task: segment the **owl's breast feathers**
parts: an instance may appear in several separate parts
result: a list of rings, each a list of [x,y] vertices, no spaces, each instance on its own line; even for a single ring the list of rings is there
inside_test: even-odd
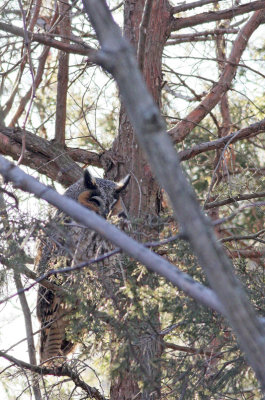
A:
[[[54,218],[47,226],[39,242],[35,263],[37,271],[40,275],[49,271],[63,269],[67,267],[72,267],[108,252],[114,247],[96,233],[81,226],[57,210]],[[76,271],[65,273],[52,274],[48,279],[57,285],[61,285],[69,290],[71,297],[71,302],[52,291],[47,289],[40,285],[38,292],[37,307],[37,316],[41,323],[40,346],[40,363],[48,362],[57,357],[64,357],[72,351],[74,344],[67,337],[67,328],[69,324],[69,314],[73,313],[78,304],[78,298],[77,293],[85,282],[84,273],[80,277]],[[118,204],[120,192],[128,186],[129,176],[118,183],[93,177],[86,170],[83,180],[78,181],[67,190],[66,195],[76,200],[82,199],[82,204],[101,215],[109,215]],[[111,271],[111,264],[115,263],[115,258],[108,258],[95,265],[99,274],[106,274],[106,270]]]

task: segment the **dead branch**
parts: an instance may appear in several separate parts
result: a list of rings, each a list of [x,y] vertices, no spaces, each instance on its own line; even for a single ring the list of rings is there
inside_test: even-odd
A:
[[[216,105],[220,100],[223,94],[227,92],[230,88],[231,83],[234,77],[242,54],[246,47],[250,37],[260,24],[264,22],[264,10],[261,10],[254,13],[254,14],[249,20],[239,33],[234,43],[230,56],[221,76],[218,83],[214,85],[208,94],[203,100],[185,119],[178,123],[175,127],[171,128],[168,132],[172,137],[174,142],[178,143],[184,140],[185,138],[192,130]],[[263,6],[265,9],[265,4],[263,1]]]
[[[96,50],[91,47],[84,42],[81,44],[66,44],[60,41],[54,39],[53,35],[49,35],[49,33],[42,34],[40,33],[33,33],[28,31],[29,40],[32,42],[37,42],[63,51],[67,53],[77,54],[85,56],[89,58],[91,56],[96,54]],[[0,22],[0,30],[14,34],[15,36],[24,37],[23,29],[10,24],[5,24],[7,23]],[[71,41],[71,38],[68,39]]]
[[[104,0],[83,0],[84,7],[95,30],[101,46],[101,54],[98,54],[97,63],[110,72],[116,80],[127,111],[140,145],[144,149],[148,160],[159,182],[167,192],[176,217],[188,237],[192,247],[200,263],[205,270],[209,281],[224,306],[226,315],[232,327],[238,336],[240,345],[261,384],[262,389],[265,390],[265,372],[264,368],[265,346],[265,330],[259,322],[243,288],[235,276],[230,261],[218,243],[205,217],[202,213],[191,189],[181,169],[174,149],[169,138],[165,133],[164,123],[157,108],[147,90],[140,74],[130,46],[122,36],[118,27],[113,20]],[[255,30],[254,25],[259,25],[264,17],[258,11],[250,20],[249,30]],[[263,1],[261,6],[265,7],[265,3]],[[243,29],[244,33],[249,32]]]
[[[53,179],[61,183],[66,187],[77,181],[82,175],[82,169],[76,164],[73,161],[87,165],[102,167],[102,162],[104,158],[104,153],[97,154],[97,153],[77,148],[69,148],[61,149],[56,147],[53,142],[50,142],[26,130],[26,135],[27,147],[23,161],[23,164],[31,167]],[[17,160],[21,151],[21,136],[22,132],[20,128],[11,128],[0,126],[0,154],[8,155]],[[64,160],[62,163],[62,157]]]
[[[76,386],[81,388],[88,394],[89,398],[100,400],[108,400],[95,388],[90,386],[86,383],[80,378],[79,374],[72,370],[69,366],[65,364],[62,366],[53,368],[49,368],[44,366],[38,366],[30,364],[16,358],[5,353],[0,350],[0,356],[4,358],[14,364],[20,368],[24,369],[29,370],[42,376],[45,375],[50,375],[60,377],[66,376],[72,379]]]
[[[223,200],[211,202],[205,204],[204,209],[208,209],[218,207],[229,204],[239,202],[237,201],[251,200],[249,199],[260,198],[265,197],[265,192],[256,192],[258,193],[237,195]]]
[[[215,3],[222,1],[223,0],[200,0],[187,4],[183,4],[178,6],[172,7],[172,13],[178,13],[193,9],[200,7],[204,5]]]
[[[222,224],[232,220],[234,218],[240,213],[244,210],[248,208],[257,207],[263,207],[265,206],[265,202],[253,202],[255,203],[248,204],[240,207],[235,211],[229,215],[229,216],[218,219],[212,222],[214,226]]]
[[[201,153],[218,149],[224,148],[228,142],[230,143],[234,143],[240,140],[255,136],[265,131],[265,119],[250,125],[249,126],[238,131],[232,133],[226,136],[209,142],[201,143],[198,145],[191,147],[193,148],[188,149],[178,152],[179,159],[182,161],[190,159]]]
[[[113,243],[135,259],[147,266],[148,268],[164,277],[199,302],[216,310],[222,313],[222,306],[213,291],[195,281],[189,276],[181,271],[174,265],[170,263],[165,259],[152,252],[143,245],[137,242],[96,214],[73,200],[64,196],[59,195],[56,191],[42,184],[32,177],[28,175],[1,156],[0,157],[0,172],[7,181],[12,181],[16,187],[28,192],[33,193],[38,197],[47,201],[70,216],[76,221],[89,228],[94,230]]]
[[[248,3],[227,9],[218,11],[214,11],[206,12],[192,16],[184,18],[174,18],[171,25],[171,32],[178,30],[189,27],[192,27],[200,24],[207,23],[224,19],[230,19],[236,16],[240,15],[254,11],[261,10],[265,8],[264,0],[257,0],[259,1],[248,2]]]
[[[201,349],[197,349],[192,347],[183,346],[168,342],[165,342],[163,343],[166,348],[169,348],[174,350],[192,354],[193,355],[202,355],[207,356],[212,358],[210,359],[217,358],[222,358],[222,355],[219,353],[214,353],[214,352]]]
[[[250,240],[254,240],[256,239],[265,232],[265,229],[263,229],[258,232],[254,234],[246,235],[236,235],[222,238],[221,240],[220,238],[220,242],[228,242],[233,241]],[[265,241],[263,240],[260,241],[265,244]]]
[[[21,98],[20,103],[9,125],[9,127],[14,127],[17,123],[18,120],[24,111],[26,105],[30,99],[32,94],[33,90],[31,87],[26,94]],[[47,58],[49,53],[50,49],[49,47],[45,47],[39,59],[39,63],[36,74],[35,79],[35,91],[39,86],[42,81],[42,78],[46,61]]]
[[[83,172],[81,168],[74,162],[68,154],[67,150],[63,150],[56,146],[53,142],[49,142],[42,138],[27,131],[26,133],[27,148],[24,155],[23,164],[29,166],[55,180],[61,183],[67,187],[78,180],[82,176]],[[4,127],[0,127],[0,153],[10,155],[15,159],[19,158],[21,150],[22,134],[22,130]],[[96,158],[93,152],[93,156],[91,160]]]

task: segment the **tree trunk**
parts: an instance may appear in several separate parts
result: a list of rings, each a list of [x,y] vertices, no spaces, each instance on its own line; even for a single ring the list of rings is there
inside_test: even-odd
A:
[[[118,135],[113,144],[110,157],[118,162],[110,165],[106,174],[109,179],[118,180],[130,171],[132,178],[125,199],[125,204],[131,218],[140,218],[144,220],[144,216],[157,216],[161,208],[161,191],[153,176],[149,165],[135,138],[134,132],[123,106],[121,104]],[[159,358],[162,352],[162,342],[159,335],[160,325],[158,309],[153,307],[150,312],[148,321],[139,320],[139,333],[135,339],[136,344],[134,348],[126,370],[122,372],[112,380],[110,393],[112,400],[140,399],[145,400],[150,399],[154,400],[160,398],[160,385],[161,375]],[[170,8],[166,0],[158,0],[152,2],[150,17],[147,29],[144,31],[146,35],[142,52],[143,56],[141,64],[142,72],[148,87],[153,96],[156,103],[161,106],[162,72],[162,52],[168,36],[171,17]],[[145,0],[126,0],[124,6],[124,33],[126,37],[133,45],[137,53],[140,27],[145,4]],[[132,371],[132,366],[136,361],[140,368],[144,388],[140,390],[137,382],[137,378]],[[115,353],[112,357],[115,363]]]
[[[117,164],[112,164],[107,173],[108,179],[118,180],[129,172],[132,174],[132,179],[125,199],[125,203],[131,217],[137,217],[149,214],[158,214],[161,207],[161,194],[160,189],[153,177],[150,167],[147,162],[142,151],[137,144],[134,133],[123,106],[121,105],[118,135],[113,144],[111,152],[114,160],[117,159]],[[171,17],[170,8],[166,0],[158,0],[153,2],[148,28],[146,31],[146,37],[143,64],[143,74],[149,90],[152,94],[155,101],[160,107],[161,103],[162,73],[162,52],[166,41],[168,37]],[[139,36],[139,28],[142,19],[144,4],[144,0],[126,0],[124,7],[124,34],[137,51]]]

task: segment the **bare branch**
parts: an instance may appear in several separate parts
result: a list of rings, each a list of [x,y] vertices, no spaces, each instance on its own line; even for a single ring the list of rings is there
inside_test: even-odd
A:
[[[190,159],[201,153],[218,149],[224,148],[228,142],[230,143],[234,143],[240,140],[246,139],[250,137],[253,137],[259,134],[264,132],[265,128],[265,119],[250,125],[249,126],[238,131],[234,132],[229,135],[209,142],[201,143],[192,147],[192,148],[178,152],[179,159],[182,161]]]
[[[251,200],[249,199],[260,198],[265,197],[265,192],[258,192],[256,193],[250,194],[246,194],[238,195],[222,200],[212,202],[208,203],[205,204],[204,209],[209,209],[222,206],[225,205],[238,202],[238,201]]]
[[[190,34],[186,34],[180,35],[182,34],[174,35],[174,34],[170,36],[168,42],[167,40],[166,46],[178,44],[188,42],[204,40],[210,40],[214,39],[217,35],[222,34],[237,34],[239,31],[239,29],[233,28],[229,27],[231,28],[219,28],[212,30],[208,30],[200,32],[195,32]]]
[[[102,167],[102,162],[104,158],[104,153],[98,154],[97,153],[77,148],[66,148],[63,150],[56,147],[53,142],[50,142],[26,130],[26,135],[27,147],[23,161],[23,164],[31,167],[41,173],[46,175],[52,179],[61,183],[66,187],[77,181],[82,175],[82,170],[73,160],[77,162],[98,167]],[[18,128],[8,128],[0,125],[0,154],[10,155],[15,161],[19,157],[21,150],[21,137],[22,131]]]
[[[81,44],[76,44],[74,45],[70,44],[66,44],[60,41],[54,39],[54,35],[49,35],[49,33],[42,34],[38,33],[33,33],[28,31],[29,40],[32,42],[36,42],[58,49],[63,51],[67,53],[78,54],[89,57],[95,55],[96,50],[91,47],[84,42]],[[23,29],[6,23],[0,22],[0,30],[11,33],[15,35],[20,37],[24,37]],[[68,39],[71,41],[71,38]]]
[[[248,13],[252,11],[261,10],[265,8],[264,0],[257,0],[259,1],[248,2],[248,3],[227,9],[218,11],[214,11],[206,12],[192,16],[184,18],[175,18],[171,25],[171,31],[174,31],[189,27],[192,27],[203,23],[207,23],[224,19],[229,19],[242,14]]]
[[[198,0],[200,1],[195,1],[191,3],[179,5],[179,6],[172,7],[172,13],[178,13],[193,9],[200,7],[204,5],[216,3],[217,3],[223,0]]]
[[[265,232],[265,229],[263,229],[258,232],[254,234],[246,235],[236,235],[228,237],[225,237],[220,240],[222,243],[225,242],[235,241],[248,240],[254,240],[256,239]],[[261,240],[261,242],[265,244],[265,241]]]
[[[60,377],[64,376],[68,376],[74,382],[76,386],[81,388],[88,394],[89,398],[100,400],[108,400],[95,388],[90,386],[86,383],[80,378],[79,374],[72,370],[68,365],[64,364],[63,366],[52,368],[48,368],[44,366],[38,366],[30,364],[16,358],[5,353],[0,350],[0,357],[2,357],[19,367],[23,369],[26,369],[43,376],[44,375],[50,375]]]
[[[49,142],[42,138],[27,131],[26,132],[27,148],[23,160],[24,165],[27,165],[68,187],[71,184],[77,181],[81,177],[83,173],[82,169],[74,162],[68,154],[68,150],[63,150],[57,147],[53,142]],[[22,132],[21,129],[14,128],[0,127],[0,154],[7,154],[11,156],[15,159],[18,159],[21,151]],[[99,159],[92,152],[93,157],[90,160]]]
[[[199,302],[219,312],[222,312],[222,307],[216,296],[211,289],[207,288],[195,281],[189,276],[163,258],[152,252],[143,245],[137,242],[93,212],[85,208],[71,199],[60,195],[50,188],[42,184],[22,171],[11,163],[0,156],[0,172],[7,181],[12,181],[16,187],[34,194],[38,197],[43,199],[68,214],[76,221],[89,228],[94,230],[123,250],[132,257],[145,265],[151,270],[161,275]]]
[[[22,16],[24,33],[24,43],[26,50],[27,58],[29,66],[30,73],[32,78],[32,84],[30,98],[30,102],[23,122],[22,127],[22,145],[21,152],[20,156],[18,160],[18,165],[20,165],[23,159],[25,153],[26,145],[26,141],[25,130],[27,122],[36,92],[35,76],[31,55],[31,45],[28,34],[26,23],[26,19],[25,12],[24,12],[21,0],[18,0],[18,1]],[[38,11],[38,6],[37,8],[37,13]]]
[[[174,149],[169,138],[165,133],[164,123],[155,104],[146,89],[130,47],[122,36],[118,27],[113,20],[105,2],[101,0],[83,0],[85,9],[89,16],[101,45],[101,53],[97,61],[102,66],[112,73],[117,82],[122,97],[139,143],[145,151],[148,160],[159,182],[165,189],[168,195],[176,217],[187,235],[200,263],[205,270],[210,283],[224,307],[226,316],[237,335],[241,347],[244,351],[260,382],[263,390],[265,390],[265,372],[264,368],[265,348],[265,330],[258,320],[254,311],[241,285],[233,273],[231,263],[218,243],[207,220],[201,211],[193,193],[181,169]],[[263,11],[261,16],[258,12],[251,20],[249,31],[255,30],[254,25],[261,23],[263,16]],[[243,28],[244,34],[248,37],[247,32]],[[261,6],[265,7],[265,3],[263,1]]]
[[[260,24],[264,22],[264,10],[255,12],[239,33],[235,41],[227,64],[217,84],[213,86],[209,93],[197,107],[182,121],[178,123],[175,127],[171,128],[168,132],[172,137],[174,142],[178,143],[184,140],[185,138],[192,130],[216,105],[220,100],[222,95],[227,92],[230,88],[231,83],[234,77],[242,54],[246,47],[250,37]],[[263,1],[263,6],[265,9],[265,4]]]
[[[227,222],[231,220],[237,216],[240,212],[248,208],[257,207],[263,207],[265,206],[265,202],[255,202],[257,203],[253,203],[245,205],[240,207],[235,211],[229,215],[229,216],[218,219],[212,222],[214,226],[222,224]]]
[[[31,97],[33,92],[33,88],[30,88],[26,94],[21,98],[20,103],[8,127],[12,127],[16,125],[19,118],[22,114],[28,101],[29,101]],[[40,83],[41,83],[45,65],[50,49],[49,47],[45,47],[39,59],[39,63],[36,74],[35,79],[35,92],[38,87],[39,87]],[[25,133],[25,138],[26,136],[26,131]]]

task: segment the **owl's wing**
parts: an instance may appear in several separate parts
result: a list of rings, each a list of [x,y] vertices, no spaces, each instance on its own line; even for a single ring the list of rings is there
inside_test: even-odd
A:
[[[40,320],[41,324],[40,347],[40,363],[44,362],[49,359],[57,356],[64,355],[63,346],[65,339],[65,330],[67,325],[67,321],[65,317],[66,313],[65,313],[63,304],[61,298],[57,296],[51,291],[44,288],[40,288],[38,295],[38,316]]]
[[[65,356],[73,349],[73,344],[66,339],[67,315],[70,310],[66,310],[66,306],[62,298],[54,292],[39,285],[38,293],[37,308],[37,315],[41,325],[40,341],[39,350],[41,363],[51,358],[61,356]],[[36,260],[36,268],[39,274],[45,273],[52,269],[61,268],[71,263],[71,256],[67,250],[68,244],[65,239],[66,235],[56,227],[50,236],[39,242]],[[52,275],[49,279],[55,283],[64,285],[66,279],[63,275],[61,283]]]

